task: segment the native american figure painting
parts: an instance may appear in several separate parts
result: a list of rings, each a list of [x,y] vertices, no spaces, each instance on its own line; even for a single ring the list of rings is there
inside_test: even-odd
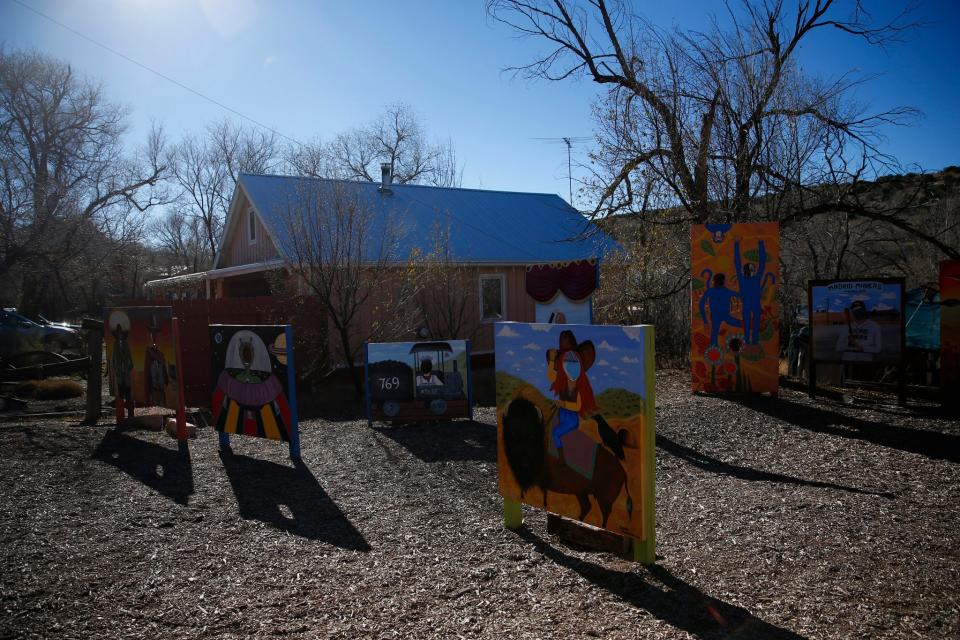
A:
[[[131,416],[134,407],[164,407],[176,409],[180,403],[176,377],[178,364],[173,334],[173,311],[171,307],[116,307],[107,309],[104,329],[105,344],[111,391],[115,398],[123,401]]]

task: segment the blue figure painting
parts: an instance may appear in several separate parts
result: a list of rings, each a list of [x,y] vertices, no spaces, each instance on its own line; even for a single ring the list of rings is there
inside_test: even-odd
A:
[[[741,298],[738,293],[726,287],[726,276],[722,273],[713,274],[708,268],[701,273],[701,277],[705,279],[707,289],[700,299],[699,307],[700,315],[704,324],[710,326],[710,345],[717,345],[721,327],[725,323],[732,327],[739,328],[743,326],[742,322],[733,317],[731,311],[731,301],[735,298]],[[708,322],[706,311],[709,306],[710,317]]]
[[[777,223],[748,223],[694,225],[691,229],[691,363],[694,391],[755,393],[759,392],[776,393],[779,379],[779,307],[776,294],[779,269],[779,236]]]
[[[740,239],[736,238],[734,242],[734,260],[739,288],[738,295],[742,304],[742,325],[744,329],[744,339],[747,344],[759,345],[762,310],[762,292],[768,280],[775,285],[776,279],[774,274],[766,272],[767,255],[764,242],[760,240],[758,246],[758,266],[752,263],[742,264],[740,244]]]

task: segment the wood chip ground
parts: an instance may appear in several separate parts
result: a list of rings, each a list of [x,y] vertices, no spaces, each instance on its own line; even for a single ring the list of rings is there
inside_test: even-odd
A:
[[[0,638],[713,638],[960,638],[960,426],[930,405],[901,409],[891,399],[849,404],[786,391],[777,399],[734,400],[690,395],[686,373],[658,374],[657,507],[658,563],[646,568],[607,554],[569,547],[546,533],[546,514],[525,507],[526,526],[516,533],[503,528],[497,484],[494,409],[478,409],[475,422],[368,428],[364,419],[336,416],[303,422],[303,464],[290,463],[285,448],[273,442],[236,438],[233,457],[220,457],[214,432],[205,428],[183,448],[163,433],[80,427],[70,422],[0,422]]]

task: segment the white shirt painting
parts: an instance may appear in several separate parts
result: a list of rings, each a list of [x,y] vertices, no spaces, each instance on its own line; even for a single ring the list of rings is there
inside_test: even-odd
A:
[[[842,361],[872,361],[874,355],[880,353],[882,346],[881,329],[875,321],[867,319],[863,321],[853,321],[849,326],[849,331],[841,333],[837,341],[836,350],[842,354]]]

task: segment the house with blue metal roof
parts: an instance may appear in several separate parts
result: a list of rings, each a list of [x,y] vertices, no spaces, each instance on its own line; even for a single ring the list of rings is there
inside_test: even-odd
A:
[[[414,252],[430,253],[438,226],[448,230],[449,256],[459,265],[475,270],[478,318],[483,324],[505,319],[530,322],[547,317],[544,307],[552,304],[573,322],[590,318],[589,294],[596,285],[598,260],[617,246],[613,240],[557,195],[391,183],[387,165],[381,182],[358,182],[295,176],[243,174],[239,177],[212,270],[205,273],[208,298],[271,295],[267,275],[293,261],[290,219],[318,203],[333,202],[335,191],[349,189],[358,206],[369,212],[373,231],[369,236],[377,238],[378,228],[399,228],[392,256],[400,265]],[[569,301],[558,285],[573,265],[580,265],[580,278],[586,272],[593,285],[575,287],[578,296],[588,289],[587,297]],[[526,292],[531,271],[540,278],[536,300]],[[492,330],[478,339],[477,349],[492,349]],[[550,292],[551,277],[559,283]],[[564,273],[550,271],[567,267]]]

